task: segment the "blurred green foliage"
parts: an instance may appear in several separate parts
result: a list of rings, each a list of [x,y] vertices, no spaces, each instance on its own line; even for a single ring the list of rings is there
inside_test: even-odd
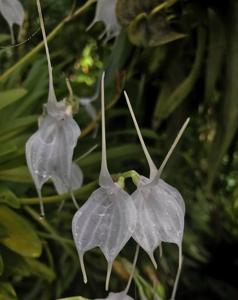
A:
[[[57,96],[61,99],[69,96],[64,78],[69,77],[76,97],[93,96],[97,90],[97,79],[101,69],[106,69],[107,134],[109,169],[117,178],[118,173],[132,169],[142,173],[149,173],[146,163],[122,95],[123,88],[128,91],[144,136],[154,159],[159,165],[186,116],[191,116],[191,121],[163,176],[170,183],[177,187],[184,197],[187,209],[184,242],[184,263],[177,299],[217,299],[238,299],[237,279],[231,274],[238,274],[238,154],[237,143],[238,129],[238,4],[236,0],[221,1],[177,0],[117,0],[117,12],[122,28],[120,36],[105,45],[98,37],[103,29],[103,24],[97,24],[89,31],[85,30],[92,20],[95,10],[94,0],[84,6],[85,1],[47,0],[44,4],[46,31],[51,34],[49,44],[54,70],[54,78]],[[106,264],[104,259],[97,249],[91,251],[84,256],[90,281],[86,287],[83,283],[77,255],[71,236],[71,222],[75,209],[70,201],[66,201],[65,209],[59,213],[57,209],[62,199],[68,199],[68,195],[56,196],[50,182],[43,190],[46,206],[46,219],[40,219],[38,212],[38,201],[34,187],[26,166],[24,151],[25,142],[37,127],[37,119],[47,98],[48,82],[47,68],[34,0],[22,0],[26,13],[24,27],[20,33],[20,42],[30,39],[18,47],[8,47],[10,40],[7,26],[1,17],[0,22],[0,255],[0,300],[31,299],[48,300],[80,295],[87,298],[99,298],[105,296],[104,287]],[[153,299],[155,293],[163,299],[167,299],[173,284],[177,265],[177,248],[171,245],[165,245],[162,259],[156,254],[159,265],[158,272],[154,270],[147,256],[141,250],[134,285],[130,291],[132,296]],[[75,159],[82,168],[85,176],[84,186],[74,194],[82,205],[96,186],[100,163],[100,135],[94,138],[92,133],[100,119],[100,114],[94,123],[81,108],[75,117],[83,131],[75,153]],[[111,283],[111,290],[119,291],[124,288],[131,266],[135,245],[130,241],[114,265]],[[79,158],[96,143],[99,147],[85,158]],[[74,17],[68,18],[72,11],[77,11],[81,6],[85,7]],[[97,100],[93,103],[98,111],[100,106]],[[132,192],[132,185],[128,182],[127,189]],[[84,299],[79,297],[66,299]]]

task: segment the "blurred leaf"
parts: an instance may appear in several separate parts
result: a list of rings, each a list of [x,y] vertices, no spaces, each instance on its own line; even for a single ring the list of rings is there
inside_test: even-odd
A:
[[[26,261],[29,266],[30,266],[32,274],[36,276],[38,276],[48,281],[48,282],[52,282],[55,279],[56,275],[54,271],[46,265],[42,263],[35,259],[31,258],[25,258]]]
[[[142,13],[135,18],[130,24],[128,28],[129,37],[131,42],[136,46],[153,47],[160,46],[171,42],[185,37],[187,35],[182,33],[176,32],[171,28],[165,17],[156,12],[149,15]]]
[[[30,267],[22,256],[14,252],[2,245],[0,245],[0,252],[1,252],[4,263],[4,275],[6,278],[15,276],[16,277],[21,277],[21,278],[30,276],[31,275],[31,271]]]
[[[41,242],[36,234],[34,230],[29,223],[18,214],[12,210],[5,206],[1,205],[0,210],[0,221],[6,228],[8,232],[8,236],[5,238],[1,238],[0,242],[10,249],[24,256],[29,257],[38,257],[41,255],[42,247]]]
[[[8,231],[5,226],[0,223],[0,239],[8,236]]]
[[[0,300],[17,300],[17,297],[14,289],[12,285],[10,284],[12,283],[4,282],[0,282]]]
[[[12,143],[7,143],[9,144],[0,145],[0,157],[13,153],[17,150],[17,147]]]
[[[195,60],[190,73],[176,88],[171,94],[168,98],[159,98],[157,102],[156,109],[154,113],[154,118],[157,122],[161,122],[162,120],[167,118],[187,97],[192,90],[196,82],[199,75],[204,56],[206,36],[205,32],[203,28],[199,28],[198,33],[198,39],[197,48]]]
[[[0,170],[0,179],[4,181],[18,182],[23,183],[31,183],[32,181],[32,180],[27,167],[26,166],[22,166],[20,167],[14,168],[6,170]]]
[[[109,161],[116,159],[123,159],[133,157],[137,152],[138,154],[138,149],[140,152],[140,146],[138,145],[128,144],[130,145],[127,145],[112,147],[111,148],[107,150],[107,156]],[[90,156],[86,157],[81,161],[80,162],[80,166],[85,167],[83,166],[87,166],[97,163],[95,162],[100,162],[101,158],[101,152],[94,152],[96,153],[91,153]],[[1,176],[1,171],[0,173],[0,178]]]
[[[0,204],[6,204],[14,208],[18,208],[20,207],[20,203],[19,200],[14,193],[10,190],[4,187],[1,187],[0,185]]]
[[[226,152],[230,146],[237,130],[238,126],[238,86],[236,78],[238,78],[238,6],[238,2],[230,2],[227,8],[228,9],[226,34],[227,39],[226,60],[226,69],[224,83],[225,81],[225,93],[223,101],[220,106],[220,113],[219,111],[217,126],[215,138],[211,147],[209,157],[207,189],[210,190],[213,185],[214,181],[223,158]]]
[[[225,44],[226,42],[225,38],[224,25],[221,19],[217,13],[214,10],[210,9],[208,10],[209,24],[209,42],[207,62],[206,72],[205,91],[205,101],[214,101],[216,85],[219,77],[224,59]]]
[[[22,89],[12,89],[14,90],[3,91],[5,92],[0,92],[0,110],[8,106],[21,99],[22,97],[26,95],[27,91],[28,90]]]
[[[29,126],[37,123],[37,116],[32,115],[34,116],[29,116],[16,119],[12,120],[8,123],[3,126],[1,126],[0,131],[0,141],[2,141],[11,138],[16,135],[20,133]]]

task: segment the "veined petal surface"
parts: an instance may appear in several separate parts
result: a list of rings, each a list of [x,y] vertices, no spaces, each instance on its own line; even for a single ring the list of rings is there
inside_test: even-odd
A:
[[[72,190],[74,190],[78,189],[82,186],[83,182],[83,173],[80,167],[74,163],[72,163],[71,171],[70,186]],[[63,194],[69,192],[69,185],[65,185],[64,181],[61,180],[61,178],[54,176],[56,177],[52,177],[52,180],[54,184],[56,190],[58,194]]]
[[[72,230],[74,239],[79,255],[83,255],[86,251],[96,247],[100,248],[108,262],[112,262],[130,238],[135,228],[136,222],[136,211],[132,199],[125,191],[115,184],[113,188],[99,188],[93,192],[85,204],[78,210],[74,216],[72,224]]]
[[[165,242],[174,243],[178,245],[181,245],[183,235],[185,207],[183,199],[180,193],[174,188],[161,179],[155,184],[150,184],[151,180],[145,177],[141,176],[141,181],[136,191],[132,195],[137,211],[137,221],[136,228],[132,236],[139,245],[148,253],[153,261],[153,251],[159,246],[161,242]]]

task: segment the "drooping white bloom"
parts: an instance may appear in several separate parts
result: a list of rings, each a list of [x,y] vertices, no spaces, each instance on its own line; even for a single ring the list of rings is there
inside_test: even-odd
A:
[[[13,26],[15,24],[19,25],[21,28],[24,20],[24,10],[22,4],[17,0],[0,0],[0,12],[3,16],[7,22],[10,28],[12,43],[14,43],[14,39]]]
[[[58,193],[70,192],[75,205],[78,207],[71,189],[78,188],[82,185],[83,176],[81,171],[77,165],[72,163],[73,152],[81,132],[79,127],[72,117],[71,107],[67,106],[63,101],[57,102],[53,84],[53,77],[51,63],[42,16],[40,4],[39,0],[37,0],[38,9],[40,18],[42,33],[43,35],[48,63],[49,81],[49,90],[47,103],[45,105],[45,114],[39,119],[39,128],[36,133],[30,137],[26,144],[26,158],[28,167],[34,181],[39,197],[41,209],[41,214],[44,215],[43,200],[42,202],[41,191],[43,184],[50,179],[52,180]]]
[[[99,38],[103,38],[106,34],[105,41],[106,42],[112,38],[118,36],[121,30],[121,27],[118,21],[116,14],[116,4],[117,0],[97,0],[96,12],[95,15],[94,19],[87,29],[88,30],[97,22],[101,21],[105,24],[105,29],[102,33]]]
[[[105,123],[104,92],[104,73],[102,79],[101,97],[102,107],[102,158],[101,169],[99,179],[99,183],[100,187],[95,191],[91,195],[87,201],[76,213],[73,218],[72,227],[73,236],[80,260],[81,267],[85,283],[87,282],[87,278],[83,258],[85,252],[95,247],[99,247],[103,253],[108,263],[108,266],[106,282],[106,291],[108,288],[113,261],[128,241],[134,231],[136,222],[136,212],[132,198],[117,184],[113,182],[107,167],[106,152]]]
[[[160,178],[162,172],[171,154],[182,135],[190,119],[187,119],[177,136],[171,148],[158,171],[147,150],[127,94],[125,93],[126,100],[144,152],[150,167],[150,178],[148,178],[141,176],[139,185],[136,191],[132,195],[137,211],[137,221],[136,228],[132,236],[135,240],[149,255],[155,267],[157,267],[157,265],[153,255],[155,249],[163,242],[174,243],[178,245],[179,249],[179,265],[172,295],[171,300],[174,300],[182,263],[182,242],[184,227],[185,204],[181,194],[173,187],[168,184]]]

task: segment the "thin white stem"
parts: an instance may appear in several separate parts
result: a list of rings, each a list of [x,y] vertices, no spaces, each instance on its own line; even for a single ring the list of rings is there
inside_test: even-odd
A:
[[[125,90],[124,93],[125,97],[131,116],[135,127],[142,147],[148,163],[149,164],[150,172],[150,178],[152,178],[156,175],[157,171],[157,169],[152,159],[144,142],[140,129],[138,124],[133,110],[128,96]]]
[[[48,64],[49,80],[49,94],[53,92],[54,92],[53,87],[53,77],[52,68],[49,51],[47,40],[47,38],[45,30],[44,23],[41,6],[40,1],[41,0],[36,0],[38,11],[40,23],[41,31],[42,31],[43,39],[45,47],[46,55]],[[49,99],[51,99],[50,97]]]
[[[8,27],[10,27],[10,30],[11,42],[13,46],[15,43],[15,38],[13,29],[13,25],[12,24]]]
[[[107,165],[106,148],[106,136],[105,131],[106,133],[105,124],[105,98],[104,83],[105,73],[103,72],[101,80],[101,111],[102,129],[102,162],[101,168],[103,169],[107,169]]]
[[[107,273],[106,280],[105,289],[107,292],[109,288],[109,284],[112,268],[112,262],[108,262]]]
[[[83,254],[79,253],[79,257],[81,269],[82,270],[83,280],[86,285],[87,282],[87,276],[84,263]]]
[[[43,219],[45,217],[44,206],[42,195],[41,190],[39,189],[37,189],[38,197],[39,197],[40,209],[40,215]]]
[[[71,198],[77,210],[78,208],[79,210],[79,206],[74,195],[73,191],[71,189],[70,192]]]
[[[183,246],[179,245],[179,263],[178,267],[175,281],[172,293],[170,300],[175,300],[176,293],[177,289],[180,276],[182,268],[183,257],[182,256],[182,247]]]
[[[108,170],[107,164],[106,145],[106,137],[105,118],[105,101],[104,84],[105,72],[103,72],[101,82],[101,112],[102,132],[102,151],[101,168],[99,180],[99,184],[102,186],[105,186],[111,183],[112,181],[111,177]]]
[[[133,261],[132,269],[127,285],[125,290],[125,294],[127,294],[129,290],[131,283],[135,273],[136,264],[138,259],[139,251],[140,248],[139,244],[137,244],[135,253]]]
[[[65,200],[62,200],[58,208],[57,212],[60,213],[62,210],[64,206],[65,202]]]
[[[153,265],[156,270],[157,268],[158,267],[155,259],[153,253],[149,253],[151,254],[148,253],[150,258]]]
[[[79,161],[83,159],[92,153],[98,146],[98,144],[96,144],[92,147],[78,158],[77,161]]]
[[[190,118],[187,118],[185,122],[180,130],[177,135],[174,141],[165,158],[160,167],[156,176],[156,179],[159,179],[170,157],[178,143],[184,132],[190,120]]]

